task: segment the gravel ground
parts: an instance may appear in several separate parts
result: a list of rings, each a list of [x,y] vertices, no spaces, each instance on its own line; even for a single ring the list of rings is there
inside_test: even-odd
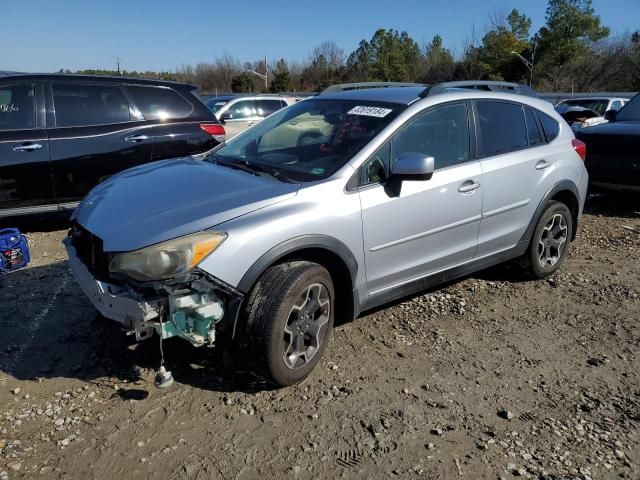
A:
[[[165,353],[177,384],[165,391],[153,388],[153,371],[159,362],[157,342],[135,344],[112,323],[98,317],[70,275],[60,240],[66,235],[62,226],[39,221],[23,227],[28,231],[34,260],[29,268],[0,279],[0,480],[37,475],[46,478],[148,478],[229,479],[290,478],[508,478],[512,477],[574,479],[640,478],[640,260],[640,200],[591,196],[577,239],[561,272],[546,281],[522,282],[509,267],[498,267],[376,311],[337,328],[321,365],[302,385],[273,391],[246,373],[238,372],[218,350],[194,349],[180,340],[166,342]]]

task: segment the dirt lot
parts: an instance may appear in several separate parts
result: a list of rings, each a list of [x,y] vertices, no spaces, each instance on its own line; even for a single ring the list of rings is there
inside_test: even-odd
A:
[[[28,226],[34,260],[28,269],[0,279],[0,478],[135,478],[244,479],[275,478],[508,478],[518,476],[537,478],[640,478],[640,212],[639,199],[592,197],[567,263],[556,277],[540,282],[521,282],[509,268],[499,267],[377,311],[338,328],[319,368],[301,386],[273,391],[248,375],[234,370],[216,350],[192,348],[179,340],[167,342],[165,351],[177,384],[165,391],[153,387],[153,370],[159,361],[157,342],[136,345],[110,322],[99,318],[69,274],[60,240],[66,235],[61,226],[37,223]]]

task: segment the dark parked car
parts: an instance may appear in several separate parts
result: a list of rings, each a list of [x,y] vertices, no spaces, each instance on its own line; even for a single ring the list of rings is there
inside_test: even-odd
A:
[[[83,76],[56,74],[25,74],[0,72],[0,217],[75,208],[80,199],[101,181],[122,170],[154,160],[206,153],[223,141],[225,134],[224,128],[211,112],[194,93],[196,87],[172,82],[114,77]]]
[[[587,144],[586,166],[589,173],[591,185],[597,187],[609,190],[640,191],[640,157],[638,153],[640,146],[640,95],[636,95],[619,112],[607,111],[604,116],[609,122],[584,129],[577,132],[575,136]]]

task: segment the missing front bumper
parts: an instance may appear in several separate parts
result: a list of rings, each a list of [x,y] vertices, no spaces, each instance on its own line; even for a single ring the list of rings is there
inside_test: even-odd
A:
[[[215,279],[199,278],[183,285],[167,287],[163,282],[146,289],[144,294],[128,285],[122,286],[101,281],[96,279],[78,257],[70,239],[66,238],[63,242],[67,250],[70,266],[81,288],[99,312],[105,317],[118,322],[140,341],[151,337],[154,332],[164,338],[179,337],[189,341],[193,346],[213,345],[216,339],[216,331],[226,326],[221,322],[229,317],[229,324],[234,325],[242,296],[229,287],[219,283]]]

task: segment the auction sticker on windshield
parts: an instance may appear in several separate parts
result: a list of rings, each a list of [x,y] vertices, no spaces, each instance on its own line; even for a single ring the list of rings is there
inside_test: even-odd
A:
[[[387,115],[393,111],[390,109],[380,107],[366,106],[356,106],[346,113],[353,115],[357,115],[377,117],[381,118]]]

